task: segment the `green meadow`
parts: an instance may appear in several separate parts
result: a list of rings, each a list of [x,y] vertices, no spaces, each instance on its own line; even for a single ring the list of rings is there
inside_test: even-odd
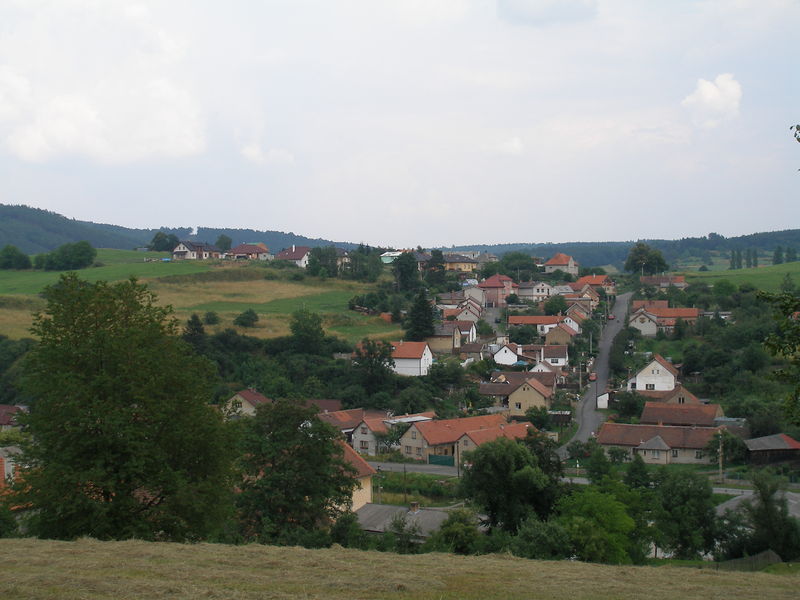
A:
[[[711,285],[720,280],[727,280],[737,286],[743,283],[749,283],[759,289],[770,292],[777,292],[787,273],[791,276],[795,284],[800,286],[800,262],[794,262],[777,265],[761,266],[754,268],[748,268],[733,270],[718,270],[705,272],[691,271],[685,271],[687,283],[702,281]]]

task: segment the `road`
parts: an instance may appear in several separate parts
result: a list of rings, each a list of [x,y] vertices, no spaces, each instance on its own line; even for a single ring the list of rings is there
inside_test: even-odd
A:
[[[424,473],[445,476],[456,476],[459,474],[455,466],[448,466],[419,463],[397,463],[387,462],[367,461],[374,468],[386,472],[403,472],[404,468],[408,472]]]
[[[575,414],[580,427],[571,440],[558,449],[559,457],[566,459],[566,446],[573,440],[587,441],[591,435],[596,434],[603,420],[604,416],[596,410],[596,397],[598,393],[604,392],[608,384],[609,368],[609,353],[614,337],[624,328],[624,322],[631,296],[631,291],[616,297],[616,301],[610,313],[614,315],[615,320],[609,320],[603,329],[598,348],[598,354],[593,369],[597,376],[596,381],[587,386],[585,393],[578,403]]]

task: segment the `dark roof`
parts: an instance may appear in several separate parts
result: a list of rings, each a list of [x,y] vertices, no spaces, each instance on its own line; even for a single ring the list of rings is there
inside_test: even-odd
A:
[[[420,536],[426,538],[438,530],[449,515],[447,509],[437,509],[421,508],[414,512],[410,511],[408,507],[368,503],[356,511],[361,529],[369,532],[382,533],[390,530],[393,520],[400,515],[405,516],[408,525],[418,528]]]
[[[212,252],[221,252],[216,246],[204,242],[188,241],[181,241],[180,243],[187,247],[189,250],[196,251],[202,251],[204,250]]]
[[[745,440],[745,443],[750,451],[788,450],[800,450],[800,443],[789,436],[785,434],[778,434]]]
[[[290,260],[294,261],[301,260],[311,251],[311,248],[306,246],[294,246],[294,247],[282,250],[274,257],[278,260]]]
[[[456,254],[446,254],[442,256],[445,263],[472,263],[476,264],[479,262],[476,260],[462,255]]]

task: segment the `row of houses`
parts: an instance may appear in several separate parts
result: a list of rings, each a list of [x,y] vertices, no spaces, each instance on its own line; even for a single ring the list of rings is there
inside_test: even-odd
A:
[[[242,243],[224,252],[212,245],[203,242],[181,241],[172,252],[173,260],[200,260],[215,259],[238,260],[282,260],[291,262],[302,268],[307,267],[311,253],[311,247],[293,245],[273,255],[264,243]],[[350,262],[349,252],[341,248],[335,248],[337,255],[337,267]]]

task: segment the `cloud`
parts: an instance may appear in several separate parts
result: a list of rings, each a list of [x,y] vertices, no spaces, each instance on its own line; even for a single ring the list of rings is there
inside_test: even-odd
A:
[[[502,154],[514,156],[521,155],[524,151],[524,145],[522,140],[518,137],[513,137],[498,145],[497,151]]]
[[[0,37],[0,54],[8,57],[8,63],[0,67],[0,139],[11,153],[25,161],[42,162],[61,156],[83,156],[100,163],[124,163],[157,158],[177,158],[195,155],[205,150],[205,120],[202,107],[181,72],[185,44],[153,22],[145,6],[79,2],[72,4],[31,6],[16,25],[17,35]]]
[[[251,162],[261,165],[290,165],[295,163],[295,157],[291,152],[282,148],[271,148],[265,151],[259,143],[250,143],[241,148],[241,155]]]
[[[497,0],[497,13],[500,18],[512,23],[534,26],[543,26],[555,23],[561,23],[590,20],[596,18],[598,7],[598,0]]]
[[[742,88],[739,82],[735,80],[733,74],[725,73],[717,76],[713,82],[703,79],[699,79],[695,91],[683,99],[681,105],[691,112],[693,121],[698,125],[705,128],[713,128],[725,121],[738,117],[740,103],[742,95]]]

